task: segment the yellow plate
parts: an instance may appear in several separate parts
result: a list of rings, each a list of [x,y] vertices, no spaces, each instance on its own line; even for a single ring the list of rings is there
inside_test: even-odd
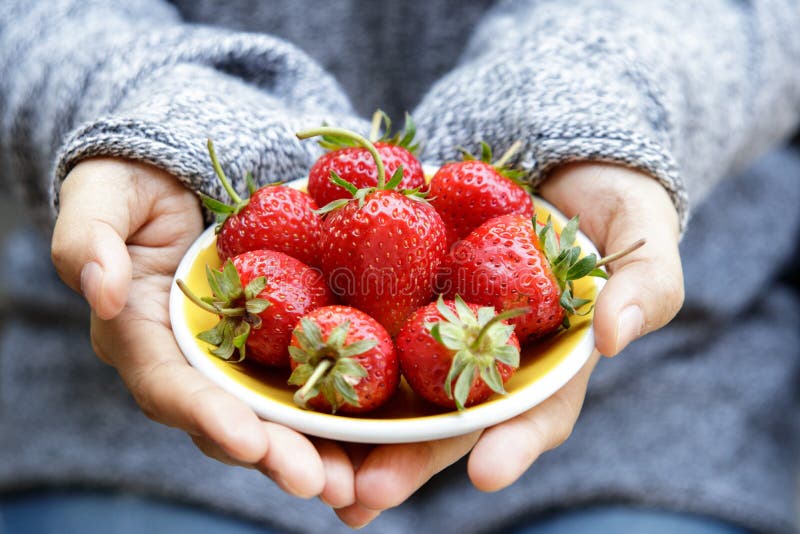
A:
[[[546,399],[566,383],[584,364],[594,350],[594,336],[591,324],[592,315],[571,318],[572,328],[523,349],[520,367],[506,385],[507,395],[496,395],[486,402],[460,412],[445,412],[418,398],[403,381],[398,392],[387,405],[376,412],[360,417],[333,415],[304,410],[295,406],[292,400],[294,389],[286,384],[289,372],[265,368],[245,362],[241,364],[228,363],[210,354],[208,345],[196,339],[197,333],[214,325],[218,317],[195,307],[173,283],[170,298],[170,315],[173,331],[180,347],[189,363],[221,387],[244,401],[262,418],[285,425],[307,434],[344,441],[368,443],[394,443],[422,441],[455,436],[494,425],[527,410]],[[203,232],[186,253],[174,276],[183,279],[197,295],[211,295],[205,276],[205,266],[217,267],[221,264],[215,249],[215,236],[213,227]],[[575,295],[593,300],[603,283],[603,279],[585,278],[575,283]],[[543,221],[551,214],[557,228],[566,222],[564,216],[538,197],[535,201],[537,217]],[[579,231],[577,242],[585,253],[598,253],[593,244]],[[303,187],[305,181],[296,181],[292,186]]]

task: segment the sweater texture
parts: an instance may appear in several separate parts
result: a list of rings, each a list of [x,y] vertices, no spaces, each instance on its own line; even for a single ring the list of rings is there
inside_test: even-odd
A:
[[[204,140],[213,138],[223,166],[243,194],[245,171],[264,183],[304,176],[320,151],[314,143],[297,141],[294,132],[326,122],[365,131],[369,114],[380,106],[398,119],[409,109],[418,125],[425,162],[438,164],[486,140],[499,154],[518,139],[524,143],[517,162],[534,185],[561,163],[591,160],[616,162],[647,171],[667,189],[681,217],[687,300],[673,324],[632,344],[622,355],[597,365],[576,431],[564,445],[542,457],[512,488],[486,495],[471,487],[462,461],[440,474],[404,504],[381,515],[366,532],[482,532],[503,529],[550,510],[612,501],[707,515],[765,532],[797,531],[796,486],[800,440],[800,295],[795,265],[800,240],[800,156],[795,149],[773,150],[797,128],[800,110],[800,7],[796,1],[487,1],[434,0],[395,2],[284,0],[265,2],[59,0],[32,2],[10,0],[0,4],[0,181],[45,227],[57,211],[60,185],[77,162],[93,156],[117,156],[148,162],[167,170],[194,191],[225,198],[208,161]],[[3,296],[0,339],[0,492],[51,486],[86,486],[138,492],[201,505],[291,532],[348,531],[324,504],[291,498],[258,473],[226,466],[205,458],[182,432],[154,424],[142,415],[114,371],[91,354],[85,304],[61,285],[48,262],[47,237],[23,224],[4,244],[0,283]]]

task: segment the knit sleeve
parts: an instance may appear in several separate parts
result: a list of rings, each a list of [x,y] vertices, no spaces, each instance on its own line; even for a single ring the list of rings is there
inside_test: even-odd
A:
[[[250,170],[261,183],[300,177],[317,153],[315,143],[300,143],[293,132],[325,121],[363,130],[363,125],[354,118],[349,101],[332,78],[295,46],[273,37],[219,30],[183,23],[174,8],[163,1],[59,0],[43,2],[3,2],[0,13],[0,161],[5,188],[12,188],[41,211],[57,211],[59,185],[80,160],[96,156],[116,156],[147,162],[165,169],[196,190],[224,199],[213,175],[206,150],[206,138],[213,138],[221,163],[243,191],[242,175]]]
[[[711,0],[700,2],[650,0],[641,2],[580,0],[565,2],[532,0],[501,2],[480,24],[457,68],[434,86],[415,112],[421,131],[427,135],[427,159],[440,160],[455,157],[453,146],[473,147],[483,139],[499,150],[520,139],[525,145],[519,161],[536,184],[557,166],[569,161],[596,160],[616,162],[644,170],[659,180],[669,192],[685,226],[689,211],[689,197],[696,203],[719,178],[787,136],[797,126],[800,110],[800,5],[795,1],[768,0],[758,1]]]

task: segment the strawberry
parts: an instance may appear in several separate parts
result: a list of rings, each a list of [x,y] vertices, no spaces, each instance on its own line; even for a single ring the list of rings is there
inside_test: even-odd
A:
[[[514,327],[503,320],[524,312],[516,309],[498,316],[493,308],[464,302],[459,296],[453,300],[439,300],[417,310],[403,326],[395,341],[403,376],[414,391],[427,400],[443,407],[462,409],[485,401],[494,392],[505,394],[504,385],[519,365],[520,345],[514,333]]]
[[[201,308],[219,316],[221,320],[212,329],[202,332],[196,337],[216,347],[209,352],[227,361],[238,351],[237,363],[247,358],[269,366],[289,366],[288,348],[292,330],[301,316],[316,308],[332,304],[333,298],[319,271],[281,252],[266,250],[247,251],[227,260],[220,271],[206,267],[207,277],[213,296],[200,298],[193,294],[182,280],[177,282],[186,296]]]
[[[321,264],[333,291],[343,302],[367,313],[383,325],[391,335],[395,334],[410,313],[430,301],[433,295],[432,283],[437,269],[445,253],[445,230],[440,217],[419,192],[407,192],[403,194],[394,190],[402,178],[402,168],[397,170],[388,184],[384,183],[385,169],[376,148],[364,138],[347,131],[331,128],[322,128],[298,134],[301,139],[322,134],[331,134],[352,139],[362,144],[371,154],[378,172],[377,186],[359,189],[338,177],[334,180],[352,195],[351,199],[338,199],[320,210],[327,213],[323,223],[323,236],[321,246]]]
[[[354,145],[351,138],[326,134],[320,144],[330,151],[316,161],[309,172],[308,190],[319,206],[324,206],[338,199],[349,198],[348,192],[331,181],[332,172],[359,189],[376,186],[378,181],[377,169],[369,151],[359,144]],[[373,132],[370,137],[385,166],[385,172],[391,177],[399,168],[403,168],[403,178],[399,185],[400,189],[421,189],[425,184],[425,178],[422,167],[415,155],[417,147],[413,142],[415,131],[414,123],[409,115],[406,116],[406,124],[403,134],[390,137],[391,120],[379,110],[373,118]],[[376,141],[381,119],[385,125],[386,134]]]
[[[219,164],[212,144],[209,139],[208,148],[215,172],[234,204],[228,205],[202,194],[203,204],[217,216],[217,248],[220,258],[224,260],[250,250],[268,249],[285,253],[309,265],[316,266],[319,260],[319,244],[321,233],[321,219],[315,212],[318,206],[308,194],[286,185],[269,185],[256,189],[251,175],[247,175],[250,198],[242,199],[232,187]]]
[[[337,305],[319,308],[305,315],[293,332],[290,347],[292,373],[288,384],[302,387],[295,394],[295,402],[302,407],[308,406],[319,411],[350,414],[357,414],[371,411],[385,404],[397,389],[400,376],[399,365],[393,343],[388,333],[377,321],[355,308]]]
[[[580,247],[573,246],[579,223],[576,216],[563,228],[560,239],[549,219],[537,234],[532,220],[526,216],[512,214],[498,217],[485,222],[455,246],[444,262],[437,280],[438,290],[447,295],[459,294],[469,301],[492,306],[501,311],[522,307],[530,308],[528,312],[513,319],[516,334],[522,343],[550,334],[562,326],[569,327],[568,314],[574,314],[589,301],[573,295],[573,281],[588,275],[606,278],[606,274],[599,267],[630,252],[645,243],[641,240],[624,251],[599,260],[593,253],[580,258]]]
[[[506,166],[505,162],[512,157],[518,148],[518,144],[513,145],[499,161],[492,163],[491,149],[486,143],[482,143],[482,156],[479,160],[465,151],[464,161],[445,164],[434,174],[429,186],[430,201],[442,218],[447,230],[448,246],[465,237],[473,230],[489,219],[502,215],[514,213],[523,215],[529,218],[533,216],[533,203],[528,190],[519,181],[520,173]]]

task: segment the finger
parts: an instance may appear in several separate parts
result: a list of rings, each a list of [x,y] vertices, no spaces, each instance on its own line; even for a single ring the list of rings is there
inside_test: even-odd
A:
[[[145,164],[113,159],[91,159],[78,164],[66,178],[59,193],[60,211],[55,225],[52,243],[52,260],[59,274],[68,286],[84,295],[94,311],[103,319],[109,319],[117,315],[125,304],[130,286],[132,267],[126,241],[143,227],[155,211],[161,210],[160,216],[170,216],[169,209],[175,202],[161,202],[164,198],[171,199],[179,192],[191,197],[191,194],[166,172]],[[159,232],[166,233],[163,224]],[[182,220],[186,221],[185,213],[181,213]]]
[[[473,449],[468,460],[468,473],[475,487],[483,491],[497,491],[510,485],[520,477],[541,454],[562,444],[569,436],[580,412],[589,377],[600,355],[595,353],[579,373],[555,394],[529,411],[485,431]]]
[[[468,453],[479,437],[480,431],[465,435],[436,441],[406,444],[398,444],[376,447],[366,458],[356,473],[356,499],[361,506],[373,510],[383,510],[399,505],[437,473],[449,466]]]
[[[611,165],[571,165],[543,184],[542,193],[569,216],[581,214],[581,227],[606,255],[622,250],[641,239],[647,241],[642,248],[609,264],[610,279],[598,296],[595,307],[594,324],[597,348],[603,355],[614,356],[637,337],[662,327],[672,319],[683,303],[683,276],[678,248],[679,234],[677,213],[665,189],[654,179],[640,172]]]
[[[659,242],[651,237],[643,249],[630,257],[619,261],[610,271],[612,275],[598,296],[595,307],[594,325],[597,349],[607,356],[616,355],[635,339],[645,334],[661,328],[673,318],[683,303],[683,281],[680,263],[677,259],[677,251],[672,252],[664,249],[676,247],[664,241]]]
[[[125,241],[141,221],[131,219],[143,216],[132,212],[131,207],[136,201],[137,192],[134,184],[137,166],[116,160],[99,159],[82,162],[68,175],[60,191],[60,210],[55,226],[52,241],[52,260],[59,274],[66,284],[76,291],[82,293],[99,317],[109,319],[119,313],[126,301],[131,277],[131,263]]]
[[[313,440],[313,442],[323,462],[325,474],[325,486],[320,494],[320,498],[324,503],[333,508],[341,508],[351,505],[355,502],[354,475],[354,468],[348,455],[339,444],[323,439]]]
[[[235,460],[253,464],[267,454],[268,440],[258,418],[245,404],[212,383],[184,360],[169,329],[163,324],[136,316],[131,312],[125,312],[113,320],[105,322],[92,313],[92,339],[99,356],[114,366],[144,413],[153,420],[183,430],[192,435],[202,435],[210,438]],[[148,297],[146,291],[142,290],[143,299]]]
[[[192,442],[207,456],[227,465],[259,470],[270,478],[283,490],[293,495],[304,498],[309,498],[320,494],[321,480],[313,475],[318,471],[314,467],[305,465],[304,459],[314,455],[313,451],[309,451],[308,443],[303,437],[284,428],[266,422],[265,432],[270,442],[269,453],[254,464],[237,460],[232,457],[220,446],[212,440],[204,436],[191,436]],[[292,451],[292,455],[278,454],[274,451]],[[287,468],[283,465],[287,460],[293,464]]]
[[[212,440],[231,458],[242,463],[255,464],[268,454],[269,439],[257,416],[243,403],[215,385],[193,368],[184,362],[161,358],[139,368],[119,363],[124,358],[116,358],[113,363],[145,415],[157,422],[180,429],[190,434],[206,436]]]
[[[269,447],[267,453],[254,467],[272,479],[286,492],[301,498],[312,498],[321,494],[325,487],[325,466],[316,449],[307,437],[284,426],[269,422],[260,422],[269,438]]]
[[[64,282],[77,292],[82,293],[99,317],[108,319],[120,312],[126,300],[131,277],[131,263],[125,243],[129,229],[129,218],[128,211],[130,188],[126,186],[127,180],[117,166],[90,165],[70,174],[62,187],[60,199],[61,209],[54,228],[51,251],[53,263]],[[121,194],[109,194],[113,183]]]
[[[380,511],[368,509],[357,502],[353,502],[346,506],[334,510],[341,521],[352,528],[357,529],[364,527],[375,519],[380,515]],[[356,473],[374,447],[370,445],[354,443],[347,443],[343,445],[353,468]],[[354,500],[355,498],[355,487],[354,489]]]
[[[596,300],[594,325],[598,350],[609,356],[617,354],[638,337],[662,327],[673,318],[683,303],[683,278],[678,245],[677,221],[672,205],[659,185],[650,180],[647,188],[633,198],[621,203],[607,226],[607,234],[604,241],[606,254],[623,249],[638,239],[646,239],[646,244],[642,248],[608,265],[611,276]],[[657,188],[658,196],[648,189]],[[661,202],[654,202],[653,198],[658,198]]]
[[[349,458],[354,470],[357,471],[363,463],[366,458],[375,447],[374,445],[357,443],[343,443],[342,445]]]
[[[104,322],[94,317],[95,327],[100,332],[96,337],[103,356],[110,359],[145,414],[157,422],[183,430],[191,435],[205,436],[217,446],[220,451],[212,450],[214,454],[223,454],[237,463],[253,465],[271,478],[284,490],[299,497],[310,498],[322,492],[325,482],[324,466],[314,446],[302,435],[279,425],[262,421],[242,402],[212,383],[184,361],[170,332],[164,326],[149,320],[129,317],[130,313],[123,313],[112,321]],[[132,344],[132,339],[146,339],[147,343]],[[128,351],[126,347],[136,347],[136,351]]]
[[[356,503],[346,507],[337,509],[334,511],[341,521],[353,529],[359,529],[364,527],[370,523],[379,516],[381,512],[376,510],[371,510]]]
[[[205,436],[190,435],[190,437],[195,445],[207,456],[222,463],[232,466],[245,467],[245,468],[254,469],[254,465],[243,462],[234,459],[230,456],[217,444]]]

